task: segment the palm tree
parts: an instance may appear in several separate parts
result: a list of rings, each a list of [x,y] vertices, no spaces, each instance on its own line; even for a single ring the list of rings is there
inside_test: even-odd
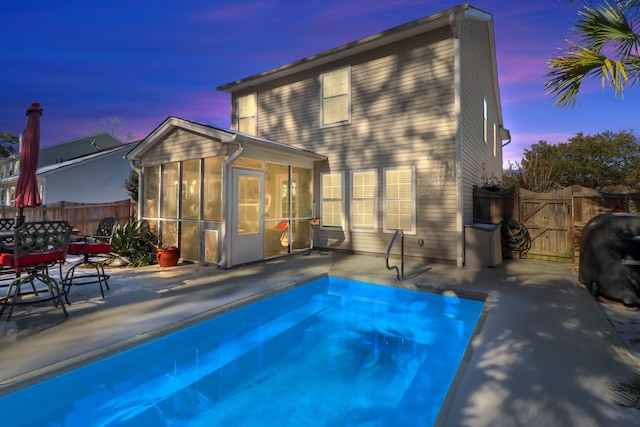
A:
[[[637,31],[640,5],[640,0],[617,0],[612,2],[605,0],[603,4],[595,5],[588,3],[579,11],[579,18],[571,29],[577,35],[577,42],[567,40],[570,46],[548,62],[549,71],[547,75],[549,79],[545,84],[546,92],[556,99],[555,105],[563,107],[574,106],[583,80],[588,77],[600,77],[604,90],[605,82],[614,89],[616,97],[623,94],[624,87],[633,85],[640,77],[640,57],[637,52],[640,45],[640,36]]]

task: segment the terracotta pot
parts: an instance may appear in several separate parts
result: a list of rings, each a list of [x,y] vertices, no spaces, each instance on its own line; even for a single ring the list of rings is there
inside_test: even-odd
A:
[[[178,261],[180,257],[180,252],[178,248],[169,248],[165,249],[161,248],[157,248],[156,258],[158,263],[160,267],[169,267],[177,265]]]

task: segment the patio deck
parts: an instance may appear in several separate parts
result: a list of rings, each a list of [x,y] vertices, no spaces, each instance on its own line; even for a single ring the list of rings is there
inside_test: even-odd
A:
[[[402,286],[447,289],[457,292],[477,292],[490,294],[490,308],[456,379],[455,390],[445,403],[438,425],[455,426],[631,426],[640,424],[640,411],[618,407],[611,400],[610,385],[626,380],[634,373],[640,373],[640,355],[637,323],[640,319],[640,312],[597,303],[578,280],[572,265],[528,260],[509,260],[495,269],[461,268],[443,265],[407,263]],[[336,276],[387,284],[394,284],[395,272],[385,269],[383,257],[331,253],[322,256],[315,250],[310,257],[299,255],[224,271],[210,266],[186,265],[162,269],[156,266],[133,269],[111,269],[110,290],[102,300],[98,286],[74,287],[70,296],[69,319],[51,306],[17,308],[10,323],[0,318],[0,395],[49,376],[61,369],[69,369],[210,317],[213,309],[229,309],[262,293],[276,292],[279,288],[328,273]]]

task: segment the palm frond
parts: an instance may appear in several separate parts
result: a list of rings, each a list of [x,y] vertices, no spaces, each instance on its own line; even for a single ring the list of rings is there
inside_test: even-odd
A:
[[[633,21],[635,15],[629,5],[631,3],[618,1],[611,3],[605,0],[604,4],[595,6],[587,5],[578,12],[580,17],[572,28],[573,32],[578,36],[579,42],[589,49],[596,50],[608,49],[613,54],[623,56],[629,55],[636,51],[639,45],[640,39],[634,28]]]
[[[555,105],[562,107],[575,106],[582,82],[588,77],[599,77],[603,88],[607,85],[613,88],[616,97],[623,96],[624,86],[632,86],[640,77],[640,58],[638,52],[640,45],[640,36],[635,30],[634,23],[638,23],[640,2],[636,0],[617,1],[611,2],[605,0],[604,4],[596,6],[589,4],[583,7],[579,13],[580,17],[572,29],[578,37],[579,43],[567,40],[569,47],[549,61],[547,65],[549,70],[545,84],[546,93],[557,99]]]
[[[612,386],[611,388],[613,400],[617,405],[629,408],[634,408],[640,410],[640,375],[634,375],[627,380]]]

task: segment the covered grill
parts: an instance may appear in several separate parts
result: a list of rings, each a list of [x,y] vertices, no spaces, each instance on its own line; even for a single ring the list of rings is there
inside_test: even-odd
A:
[[[590,291],[595,296],[601,295],[606,298],[632,306],[640,306],[640,216],[626,213],[609,213],[596,216],[585,226],[581,237],[579,279]]]

